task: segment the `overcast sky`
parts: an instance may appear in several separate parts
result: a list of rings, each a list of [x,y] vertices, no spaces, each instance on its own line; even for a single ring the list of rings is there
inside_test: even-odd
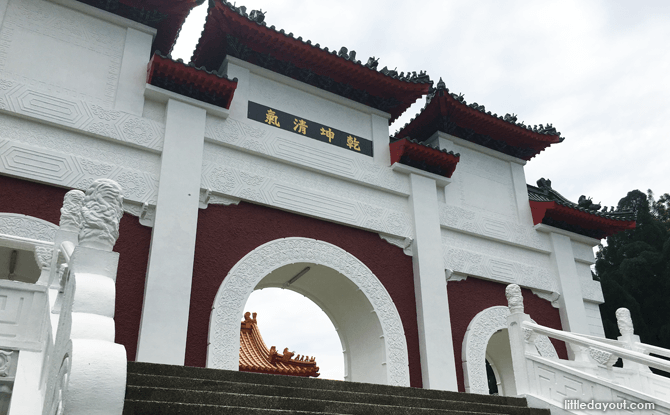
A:
[[[583,194],[604,205],[613,206],[632,189],[652,190],[659,195],[670,191],[670,52],[670,1],[569,0],[555,1],[416,1],[412,3],[401,1],[342,0],[335,2],[284,0],[248,0],[238,5],[266,11],[266,23],[337,51],[342,45],[357,52],[357,59],[365,62],[370,55],[379,58],[380,66],[404,72],[426,70],[436,83],[441,76],[452,92],[463,93],[468,103],[475,102],[498,114],[513,113],[528,125],[552,123],[565,138],[564,142],[551,147],[530,161],[525,168],[527,183],[533,184],[541,177],[552,179],[553,188],[574,202]],[[191,27],[185,27],[173,56],[188,61],[204,20],[205,5],[192,12]],[[425,102],[422,98],[391,126],[391,135],[418,112]],[[320,355],[295,348],[298,353]],[[259,324],[266,319],[259,314]]]

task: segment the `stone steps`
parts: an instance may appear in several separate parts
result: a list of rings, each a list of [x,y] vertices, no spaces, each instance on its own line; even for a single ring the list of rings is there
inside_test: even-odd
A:
[[[126,401],[123,415],[222,414],[346,414],[356,415],[399,414],[445,414],[464,415],[468,414],[549,415],[549,411],[528,408],[525,399],[460,393],[359,383],[269,375],[188,367],[129,362]]]

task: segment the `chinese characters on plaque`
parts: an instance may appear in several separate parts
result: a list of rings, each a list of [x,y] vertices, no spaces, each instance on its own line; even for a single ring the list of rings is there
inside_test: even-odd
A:
[[[372,141],[305,119],[301,117],[290,114],[253,102],[249,101],[248,112],[248,118],[283,130],[308,137],[322,142],[340,147],[351,151],[369,156],[373,156]]]

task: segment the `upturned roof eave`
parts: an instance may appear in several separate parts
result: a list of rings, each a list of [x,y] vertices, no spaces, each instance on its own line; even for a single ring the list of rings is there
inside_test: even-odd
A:
[[[322,49],[317,45],[293,36],[253,20],[238,8],[222,1],[212,1],[210,5],[204,29],[192,57],[192,62],[198,67],[203,66],[209,70],[217,70],[230,51],[225,50],[228,35],[239,37],[240,41],[257,53],[266,53],[281,61],[289,62],[299,68],[312,71],[319,76],[329,77],[336,82],[345,85],[350,85],[353,89],[365,91],[371,95],[380,99],[392,99],[397,100],[396,106],[390,110],[384,110],[392,115],[392,121],[398,117],[418,99],[429,91],[432,83],[427,76],[421,75],[416,78],[393,76],[374,69],[349,56],[345,57],[326,48]]]

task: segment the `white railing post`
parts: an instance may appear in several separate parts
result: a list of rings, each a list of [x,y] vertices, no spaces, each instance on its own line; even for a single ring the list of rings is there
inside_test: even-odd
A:
[[[122,414],[126,377],[126,355],[124,347],[114,343],[115,329],[114,325],[115,289],[118,255],[112,249],[118,237],[119,221],[123,213],[121,189],[116,182],[106,179],[98,179],[89,187],[81,204],[79,216],[74,208],[71,217],[71,229],[63,229],[63,235],[67,237],[60,245],[62,257],[67,261],[67,268],[59,267],[63,272],[58,285],[63,287],[59,295],[60,313],[54,348],[49,357],[49,374],[42,415],[118,415]],[[77,218],[81,218],[81,228],[77,234],[75,229]],[[52,275],[56,275],[57,263],[52,262]]]
[[[523,395],[531,393],[526,356],[526,353],[538,354],[534,344],[535,337],[531,331],[523,328],[522,323],[530,320],[530,317],[524,313],[523,299],[520,287],[515,284],[511,284],[506,287],[505,293],[508,301],[510,314],[507,318],[513,368],[517,395]]]
[[[634,334],[634,328],[630,311],[626,308],[620,308],[616,310],[615,314],[617,321],[617,325],[621,334],[618,338],[624,348],[633,351],[644,352],[644,350],[636,346],[636,343],[641,343],[639,336]],[[629,369],[636,370],[639,372],[647,373],[651,372],[649,368],[641,364],[626,359],[622,359],[624,368]]]

